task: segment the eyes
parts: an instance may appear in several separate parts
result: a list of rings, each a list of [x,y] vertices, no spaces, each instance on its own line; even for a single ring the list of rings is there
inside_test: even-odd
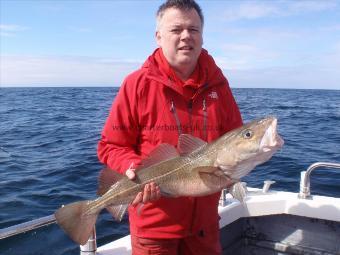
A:
[[[187,30],[188,32],[192,34],[199,33],[200,33],[200,30],[197,28],[190,28],[186,29],[178,28],[174,28],[170,29],[170,32],[176,34],[180,34],[183,30]]]
[[[248,139],[252,138],[253,136],[253,131],[249,129],[247,129],[243,131],[242,136],[243,138]]]

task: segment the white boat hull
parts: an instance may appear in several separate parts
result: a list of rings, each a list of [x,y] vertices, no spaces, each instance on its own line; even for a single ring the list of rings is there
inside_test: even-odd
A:
[[[243,204],[231,197],[226,199],[227,205],[223,207],[219,206],[221,237],[221,241],[224,252],[222,254],[259,254],[263,255],[268,254],[340,254],[340,198],[327,197],[323,196],[312,196],[312,199],[299,199],[297,193],[277,191],[271,191],[264,193],[259,189],[248,188],[248,193]],[[112,255],[116,254],[123,255],[131,254],[130,235],[105,245],[98,248],[97,255]]]

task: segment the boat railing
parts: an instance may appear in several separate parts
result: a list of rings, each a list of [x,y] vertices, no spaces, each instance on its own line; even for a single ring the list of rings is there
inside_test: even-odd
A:
[[[3,239],[23,233],[30,231],[56,223],[56,220],[54,214],[47,216],[19,224],[9,227],[1,229],[0,230],[0,240]],[[88,241],[84,245],[80,245],[80,254],[85,254],[90,255],[95,254],[96,250],[97,250],[96,235],[96,229],[94,228],[92,233]]]
[[[310,167],[306,170],[308,171],[303,171],[301,172],[300,187],[300,191],[298,195],[299,198],[304,199],[312,199],[310,185],[310,178],[312,171],[318,168],[336,168],[340,169],[340,163],[332,163],[322,162],[318,162],[308,166]]]
[[[40,228],[48,225],[56,223],[55,215],[50,215],[44,217],[19,224],[6,228],[0,229],[0,240],[26,232]],[[311,165],[307,170],[301,172],[300,188],[299,198],[304,199],[311,199],[310,186],[310,177],[311,173],[314,169],[323,167],[330,168],[340,168],[340,163],[332,163],[318,162]],[[80,246],[80,254],[85,254],[90,255],[96,253],[97,246],[96,241],[96,230],[94,227],[92,235],[86,244]],[[272,182],[266,183],[263,189],[263,193],[267,193],[269,186]],[[224,198],[227,192],[227,191],[223,189],[222,196]],[[225,201],[222,200],[220,205],[225,206]]]
[[[52,224],[56,223],[56,219],[55,219],[54,215],[50,215],[48,216],[47,216],[16,225],[2,229],[0,229],[0,240],[3,239],[16,235],[33,230],[42,227]]]

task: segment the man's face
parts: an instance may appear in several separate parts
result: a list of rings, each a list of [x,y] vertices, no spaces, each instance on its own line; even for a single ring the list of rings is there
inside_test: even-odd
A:
[[[170,65],[176,69],[180,69],[186,66],[195,66],[201,51],[203,42],[202,35],[202,23],[199,16],[195,10],[183,11],[175,8],[171,8],[166,10],[160,22],[158,30],[156,33],[156,38],[158,46],[161,47],[166,58]]]

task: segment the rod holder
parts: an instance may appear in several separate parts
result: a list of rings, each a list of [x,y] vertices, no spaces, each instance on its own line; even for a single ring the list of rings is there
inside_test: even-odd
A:
[[[97,248],[96,235],[96,231],[95,227],[94,227],[91,235],[88,241],[84,245],[80,245],[80,255],[95,255],[96,253]]]
[[[268,192],[271,185],[277,182],[275,181],[269,180],[265,180],[264,183],[262,190],[263,193],[267,193]]]
[[[332,163],[322,162],[318,162],[308,166],[310,167],[306,170],[308,171],[303,171],[301,172],[300,187],[300,191],[298,195],[298,198],[303,199],[312,199],[310,185],[310,178],[311,172],[317,168],[323,167],[326,168],[336,168],[340,169],[340,163]]]
[[[220,199],[219,201],[219,205],[223,207],[227,205],[226,196],[228,192],[227,189],[223,189],[221,193]]]

